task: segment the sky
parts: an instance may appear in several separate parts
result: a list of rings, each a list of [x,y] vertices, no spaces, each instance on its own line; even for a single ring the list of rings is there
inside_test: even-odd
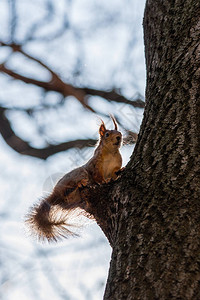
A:
[[[101,230],[95,223],[88,220],[79,220],[85,224],[80,230],[80,237],[64,241],[54,245],[40,244],[30,236],[24,224],[24,216],[32,205],[46,193],[50,191],[58,178],[63,174],[84,163],[91,157],[94,149],[79,150],[75,149],[59,153],[50,157],[45,161],[18,154],[7,145],[0,136],[0,220],[1,224],[0,245],[0,298],[4,300],[32,299],[43,300],[51,297],[56,300],[62,299],[77,300],[98,300],[102,299],[109,267],[111,248]],[[95,88],[104,89],[114,86],[119,87],[125,96],[132,98],[139,93],[144,96],[145,86],[145,69],[142,24],[144,5],[144,0],[90,1],[67,1],[61,0],[56,4],[49,0],[39,0],[31,1],[18,0],[16,5],[19,18],[14,34],[17,42],[22,42],[25,38],[29,39],[24,48],[28,52],[44,61],[60,74],[63,79],[73,84],[77,82],[81,85]],[[0,103],[9,108],[17,108],[10,111],[8,115],[17,134],[37,147],[44,147],[46,142],[60,142],[71,139],[92,137],[98,138],[98,118],[88,112],[74,99],[70,98],[59,109],[38,110],[32,119],[19,109],[40,106],[43,101],[50,104],[59,102],[59,95],[55,93],[43,94],[40,89],[15,81],[0,73]],[[112,113],[121,118],[129,129],[138,132],[143,113],[142,109],[134,109],[123,104],[108,103],[101,98],[89,99],[92,107],[100,113]],[[8,48],[1,48],[0,53],[0,63],[6,62],[9,67],[24,74],[42,80],[48,80],[48,72],[36,64],[25,59],[17,53],[13,56]],[[13,2],[2,0],[0,4],[0,40],[8,41],[11,33],[9,25],[11,14],[9,4]],[[133,150],[133,145],[122,146],[123,165],[126,165]],[[54,39],[54,33],[59,31],[63,22],[70,24],[61,36]],[[49,4],[55,12],[47,23],[47,8]],[[32,26],[38,22],[42,22],[42,27]],[[45,129],[42,136],[40,128]],[[108,127],[111,124],[106,120]]]

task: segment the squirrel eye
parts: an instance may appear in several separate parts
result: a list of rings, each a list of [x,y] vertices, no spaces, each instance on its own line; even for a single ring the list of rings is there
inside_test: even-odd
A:
[[[105,135],[105,137],[108,137],[109,135],[108,131]]]

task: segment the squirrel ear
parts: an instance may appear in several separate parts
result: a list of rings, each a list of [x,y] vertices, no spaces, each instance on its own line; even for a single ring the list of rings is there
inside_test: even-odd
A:
[[[114,124],[115,128],[115,130],[118,130],[118,128],[116,120],[113,115],[110,114],[110,118],[111,118]]]
[[[101,119],[101,124],[99,128],[99,132],[100,136],[104,136],[105,132],[106,132],[106,128],[104,123]]]

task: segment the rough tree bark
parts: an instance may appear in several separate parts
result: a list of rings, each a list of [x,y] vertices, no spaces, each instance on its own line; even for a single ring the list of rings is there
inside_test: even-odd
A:
[[[94,216],[108,238],[113,248],[111,263],[104,299],[108,300],[121,299],[127,300],[134,299],[200,299],[200,98],[200,0],[179,0],[173,1],[147,0],[144,18],[144,34],[147,70],[146,105],[142,124],[138,140],[134,152],[128,165],[118,181],[92,191],[94,197],[89,210]]]

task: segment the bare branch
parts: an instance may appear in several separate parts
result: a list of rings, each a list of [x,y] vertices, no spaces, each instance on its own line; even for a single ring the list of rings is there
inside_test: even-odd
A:
[[[48,82],[41,81],[30,78],[19,74],[9,69],[3,64],[0,67],[0,72],[4,72],[15,79],[23,81],[23,82],[33,84],[42,88],[48,91],[55,91],[61,93],[65,97],[70,96],[74,96],[84,107],[93,112],[96,112],[87,104],[88,96],[98,96],[104,98],[110,102],[114,101],[115,102],[128,104],[134,107],[143,108],[145,104],[143,100],[139,98],[135,100],[130,100],[125,97],[117,92],[117,88],[110,91],[93,89],[85,87],[79,88],[63,82],[59,75],[57,74],[49,67],[40,60],[34,57],[27,53],[23,50],[21,45],[12,44],[8,44],[4,42],[0,42],[0,46],[6,46],[11,47],[13,51],[18,52],[30,59],[36,62],[50,72],[52,79]]]
[[[84,107],[93,112],[95,112],[85,101],[84,95],[85,97],[84,91],[77,89],[70,85],[65,83],[59,78],[55,76],[54,75],[51,81],[46,82],[38,80],[25,76],[22,75],[13,71],[7,67],[3,64],[1,64],[0,67],[0,72],[2,72],[12,77],[17,80],[20,80],[28,84],[32,84],[42,88],[47,91],[55,91],[60,93],[65,97],[70,96],[74,96]]]
[[[126,134],[127,134],[123,139],[123,144],[126,145],[134,144],[136,143],[138,138],[138,134],[129,130],[126,130]]]
[[[55,90],[55,89],[49,82],[45,82],[33,79],[19,74],[13,71],[8,68],[3,64],[1,64],[0,67],[0,72],[2,72],[14,78],[15,79],[20,80],[26,83],[35,85],[43,88],[48,91]],[[58,89],[55,91],[59,91],[59,89]]]
[[[9,120],[5,114],[7,110],[11,110],[10,108],[0,107],[0,133],[5,141],[12,149],[21,154],[39,158],[45,160],[50,156],[59,152],[65,151],[74,148],[82,149],[85,147],[94,147],[97,141],[98,140],[92,139],[80,139],[69,141],[62,143],[54,145],[49,143],[48,146],[43,148],[35,148],[30,145],[29,142],[25,141],[15,134],[12,128]],[[136,143],[137,139],[137,134],[129,131],[124,138],[124,144],[132,144]],[[26,109],[23,110],[26,111]],[[19,109],[22,110],[24,109]]]
[[[14,41],[15,37],[15,36],[17,21],[16,8],[16,4],[15,0],[11,0],[9,1],[10,3],[10,37],[11,41]]]
[[[123,103],[131,105],[135,107],[142,108],[144,108],[145,103],[144,101],[140,99],[134,100],[129,100],[122,95],[120,94],[115,90],[108,91],[92,89],[88,88],[83,88],[83,89],[85,93],[90,95],[99,96],[109,101],[109,102],[114,101],[114,102]]]
[[[32,25],[28,31],[28,32],[25,39],[26,42],[29,41],[35,40],[34,33],[45,24],[52,21],[53,11],[53,9],[51,1],[47,1],[45,4],[46,8],[45,13],[46,11],[45,15],[43,15],[41,19],[38,20],[34,23]]]
[[[53,17],[55,17],[54,10],[54,3],[55,2],[47,0],[45,4],[46,8],[46,14],[34,23],[30,28],[24,40],[24,42],[37,41],[41,41],[43,42],[50,41],[59,37],[66,33],[66,30],[69,29],[69,22],[67,13],[63,11],[62,21],[60,17],[60,19],[61,23],[59,28],[51,33],[49,31],[47,35],[37,35],[37,31],[39,33],[41,28],[45,25],[49,24],[53,21]]]
[[[27,155],[35,157],[42,159],[46,159],[50,156],[56,153],[68,150],[73,148],[77,148],[81,149],[85,147],[91,147],[95,145],[96,144],[96,140],[92,139],[81,139],[65,142],[57,145],[53,145],[51,144],[44,148],[36,148],[32,147],[29,143],[23,140],[15,134],[12,128],[8,119],[5,114],[6,109],[1,107],[0,108],[0,132],[6,143],[13,149],[17,152],[24,155]]]
[[[109,91],[92,89],[85,87],[79,88],[66,83],[49,67],[39,59],[34,57],[27,53],[22,49],[22,45],[11,43],[0,42],[0,46],[6,46],[11,48],[13,52],[18,52],[27,58],[34,61],[44,68],[50,73],[51,77],[50,81],[43,81],[31,78],[20,74],[12,70],[4,64],[0,64],[0,72],[4,73],[16,80],[19,80],[25,83],[34,85],[40,87],[46,91],[54,91],[60,93],[64,97],[73,96],[87,109],[94,113],[96,112],[87,104],[89,96],[99,96],[111,102],[112,101],[120,103],[124,103],[135,107],[144,108],[144,102],[139,98],[136,100],[131,100],[127,99],[116,90]],[[51,144],[44,148],[40,149],[35,148],[30,145],[29,142],[25,141],[16,135],[11,126],[10,122],[4,112],[10,108],[0,107],[0,132],[8,145],[18,153],[44,159],[58,152],[65,151],[72,148],[77,148],[81,149],[88,146],[95,146],[96,141],[92,139],[88,139],[71,141],[66,142],[56,145]],[[135,133],[129,132],[127,138],[126,136],[123,142],[131,144],[136,142],[137,138],[137,134]],[[28,114],[31,110],[25,109]]]

